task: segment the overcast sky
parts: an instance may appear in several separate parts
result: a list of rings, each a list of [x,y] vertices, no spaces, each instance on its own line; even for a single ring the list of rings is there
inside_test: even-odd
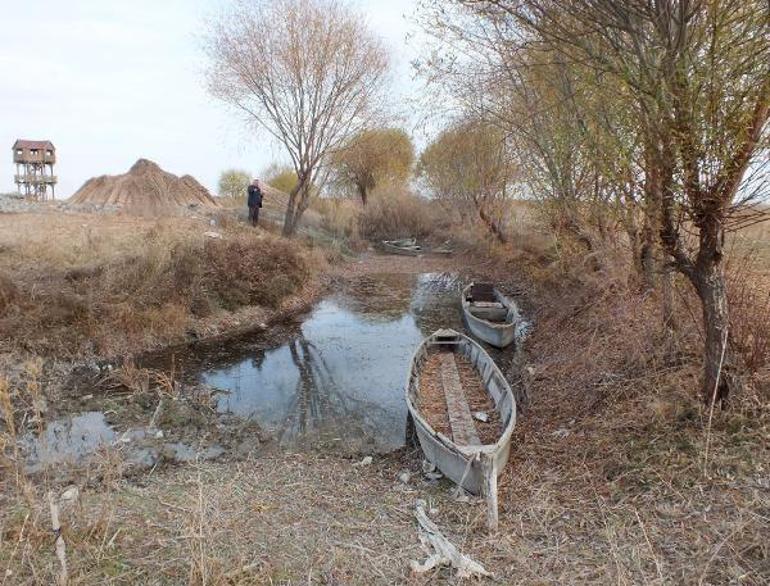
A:
[[[4,2],[0,24],[0,146],[5,143],[4,155],[0,157],[0,192],[14,191],[11,147],[16,138],[51,139],[57,148],[57,198],[68,197],[92,176],[125,172],[138,158],[149,158],[175,174],[191,174],[214,190],[219,172],[228,167],[241,167],[255,174],[274,161],[286,160],[277,146],[270,144],[264,133],[245,133],[242,122],[205,93],[202,77],[204,62],[199,39],[203,20],[225,0],[147,0],[117,1],[93,0],[37,0],[33,2]],[[414,52],[404,41],[417,0],[353,0],[353,4],[368,17],[371,27],[393,48],[395,93],[401,104],[415,89],[409,65]]]

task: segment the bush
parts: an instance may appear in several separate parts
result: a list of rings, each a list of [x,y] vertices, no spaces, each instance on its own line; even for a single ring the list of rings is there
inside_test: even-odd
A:
[[[315,198],[311,207],[322,216],[321,227],[336,238],[351,240],[358,240],[358,219],[362,207],[360,203],[348,198]]]
[[[371,201],[360,213],[358,225],[360,234],[363,238],[373,241],[411,237],[425,239],[447,228],[448,219],[439,206],[428,200],[406,193],[390,193],[379,191],[372,197]]]
[[[282,299],[297,291],[309,274],[304,261],[296,248],[279,239],[262,239],[257,243],[250,237],[242,236],[231,240],[215,240],[207,242],[204,251],[207,287],[219,304],[226,309],[232,310],[245,305],[262,305],[276,308]]]
[[[299,244],[261,232],[238,228],[226,233],[223,239],[202,238],[199,234],[174,231],[163,226],[149,230],[128,255],[119,253],[97,265],[46,271],[35,278],[14,282],[0,274],[0,328],[7,338],[24,347],[43,353],[77,354],[91,351],[102,354],[113,354],[145,348],[149,342],[176,342],[192,324],[191,318],[207,316],[217,309],[235,310],[246,305],[277,307],[284,298],[298,291],[309,275],[312,258]]]
[[[221,197],[231,198],[235,199],[245,197],[246,191],[251,181],[250,175],[246,171],[234,169],[230,169],[222,172],[218,183],[218,192]]]

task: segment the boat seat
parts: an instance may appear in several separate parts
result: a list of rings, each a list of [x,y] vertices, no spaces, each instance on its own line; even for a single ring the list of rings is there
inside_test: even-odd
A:
[[[467,399],[460,380],[453,352],[442,352],[441,357],[441,377],[453,441],[457,444],[463,446],[482,445],[480,441]]]
[[[479,306],[475,304],[471,304],[469,310],[472,315],[481,319],[494,322],[505,322],[508,314],[508,309],[501,305],[497,307],[487,307]]]

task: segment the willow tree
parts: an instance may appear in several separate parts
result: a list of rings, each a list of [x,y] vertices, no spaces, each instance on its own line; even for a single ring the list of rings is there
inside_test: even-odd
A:
[[[415,158],[414,146],[408,134],[400,128],[375,128],[365,130],[354,136],[341,150],[334,154],[332,158],[338,182],[343,188],[352,189],[360,196],[363,205],[367,204],[369,195],[378,185],[387,184],[403,185],[408,179],[411,173]]]
[[[283,229],[284,235],[292,236],[309,204],[313,185],[319,185],[325,158],[346,143],[349,138],[368,126],[381,104],[390,59],[383,44],[370,30],[362,17],[343,3],[335,0],[237,0],[210,24],[207,36],[208,72],[208,88],[211,93],[243,114],[249,122],[264,130],[284,147],[299,180],[289,194]]]
[[[506,242],[507,238],[502,225],[502,218],[505,211],[503,204],[510,197],[510,186],[514,171],[507,152],[504,134],[496,127],[478,120],[464,120],[450,126],[442,131],[434,141],[426,147],[419,159],[418,172],[429,188],[434,198],[447,200],[463,207],[470,207],[491,233],[501,242]]]
[[[660,244],[670,258],[672,266],[690,282],[700,301],[705,340],[702,394],[706,400],[728,397],[732,362],[729,350],[729,316],[723,262],[726,231],[740,227],[752,215],[746,212],[768,192],[762,175],[767,164],[768,122],[770,118],[770,9],[764,0],[501,0],[459,0],[453,4],[468,10],[477,21],[489,24],[484,30],[502,32],[507,54],[515,57],[517,52],[533,46],[547,47],[569,66],[593,69],[596,88],[618,87],[617,96],[634,116],[639,146],[643,151],[645,197],[651,202]]]
[[[221,173],[218,183],[218,194],[223,197],[237,198],[246,196],[247,189],[252,180],[251,176],[245,171],[237,169],[228,169]]]
[[[296,173],[292,167],[283,165],[271,164],[262,174],[266,183],[272,187],[288,194],[297,186],[298,180]]]

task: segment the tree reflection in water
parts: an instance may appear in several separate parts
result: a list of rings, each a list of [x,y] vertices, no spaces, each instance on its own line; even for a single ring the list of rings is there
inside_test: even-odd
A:
[[[382,421],[386,414],[383,409],[374,403],[358,400],[344,393],[336,382],[333,371],[317,347],[305,337],[303,332],[288,344],[290,354],[299,376],[278,439],[280,444],[295,443],[298,439],[308,442],[315,441],[372,437],[375,430],[367,430],[367,423],[374,421]]]

